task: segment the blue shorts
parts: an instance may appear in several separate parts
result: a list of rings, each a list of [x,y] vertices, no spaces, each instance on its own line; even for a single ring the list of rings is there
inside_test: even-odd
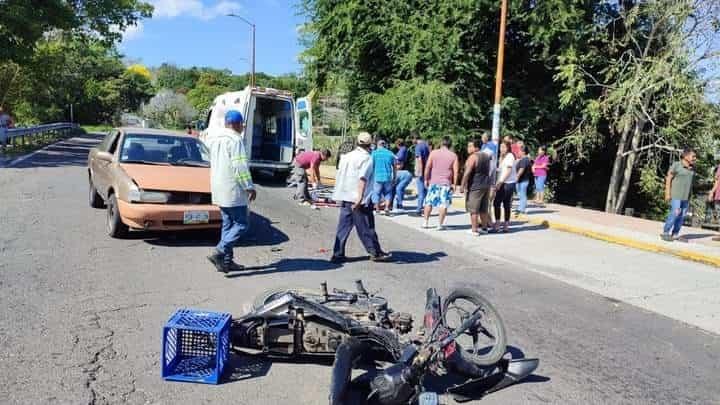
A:
[[[383,200],[391,204],[391,199],[393,191],[393,184],[392,180],[387,182],[375,182],[373,185],[373,192],[371,198],[374,205],[378,205]]]
[[[535,191],[538,192],[544,192],[546,179],[546,176],[536,176],[535,179]]]
[[[448,208],[452,205],[452,201],[453,191],[451,186],[432,184],[429,188],[426,195],[424,203],[425,206],[430,206],[436,208],[438,207],[443,208]]]

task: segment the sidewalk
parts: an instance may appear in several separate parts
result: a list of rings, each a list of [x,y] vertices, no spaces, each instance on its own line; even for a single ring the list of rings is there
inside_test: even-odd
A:
[[[690,260],[709,265],[720,267],[720,242],[711,240],[716,234],[707,230],[697,228],[683,227],[681,234],[688,242],[665,242],[659,239],[663,223],[655,221],[606,213],[601,211],[578,208],[557,204],[548,204],[543,208],[530,207],[526,216],[522,216],[518,219],[531,225],[554,229],[633,248],[652,252],[672,255],[686,260]],[[330,185],[334,184],[335,166],[321,166],[321,175],[324,183]],[[452,206],[460,211],[464,211],[464,198],[457,195]],[[413,181],[408,189],[415,189]]]
[[[532,224],[541,224],[550,228],[581,235],[634,248],[660,253],[669,254],[685,259],[720,267],[720,242],[711,240],[718,234],[699,228],[683,227],[680,236],[688,241],[663,242],[659,237],[664,225],[660,222],[585,209],[556,204],[548,204],[543,208],[529,208],[527,216],[523,216]]]

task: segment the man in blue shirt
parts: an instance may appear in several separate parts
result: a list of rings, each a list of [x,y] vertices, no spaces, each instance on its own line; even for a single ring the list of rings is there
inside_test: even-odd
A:
[[[424,178],[425,166],[429,157],[430,151],[429,145],[423,140],[421,138],[419,134],[415,133],[413,135],[413,139],[415,146],[415,171],[417,195],[417,207],[415,213],[416,217],[423,215],[423,203],[427,192]]]
[[[373,178],[374,182],[372,198],[372,203],[377,207],[378,211],[382,213],[384,209],[385,216],[389,214],[392,203],[393,183],[395,176],[395,156],[391,151],[386,148],[386,142],[380,139],[377,143],[377,148],[371,154],[373,164],[374,172]]]

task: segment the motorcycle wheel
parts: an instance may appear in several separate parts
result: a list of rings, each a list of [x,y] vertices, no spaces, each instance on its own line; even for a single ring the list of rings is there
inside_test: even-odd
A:
[[[258,309],[270,302],[279,296],[287,292],[291,292],[311,301],[320,303],[324,302],[324,297],[317,291],[312,289],[300,287],[277,287],[275,288],[269,289],[256,296],[252,305],[254,310]]]
[[[499,314],[492,304],[473,289],[467,288],[458,288],[452,290],[445,298],[443,302],[443,318],[447,326],[452,330],[460,326],[463,321],[463,315],[468,315],[478,307],[482,313],[477,330],[467,333],[458,336],[458,345],[462,348],[461,352],[464,358],[479,366],[491,366],[501,360],[506,351],[507,341],[504,324]],[[481,336],[491,339],[492,343],[488,344],[478,341]],[[465,344],[470,339],[471,345]],[[492,326],[492,330],[488,330],[488,326]]]

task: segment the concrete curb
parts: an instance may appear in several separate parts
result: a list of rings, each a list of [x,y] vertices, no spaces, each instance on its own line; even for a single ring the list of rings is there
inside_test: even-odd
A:
[[[577,226],[565,224],[544,219],[533,219],[526,216],[519,218],[535,225],[540,225],[552,229],[565,232],[572,233],[591,238],[628,247],[652,252],[672,255],[682,259],[688,260],[720,268],[720,256],[715,256],[697,252],[693,252],[685,250],[675,249],[669,247],[629,238],[616,236],[600,232]]]
[[[679,249],[630,238],[617,236],[579,226],[572,225],[540,218],[537,219],[526,216],[520,216],[519,219],[534,225],[539,225],[548,228],[564,232],[576,234],[590,238],[624,246],[641,250],[657,253],[672,255],[682,259],[696,262],[720,268],[720,257],[702,253]],[[455,198],[453,201],[453,207],[464,210],[464,200]]]

